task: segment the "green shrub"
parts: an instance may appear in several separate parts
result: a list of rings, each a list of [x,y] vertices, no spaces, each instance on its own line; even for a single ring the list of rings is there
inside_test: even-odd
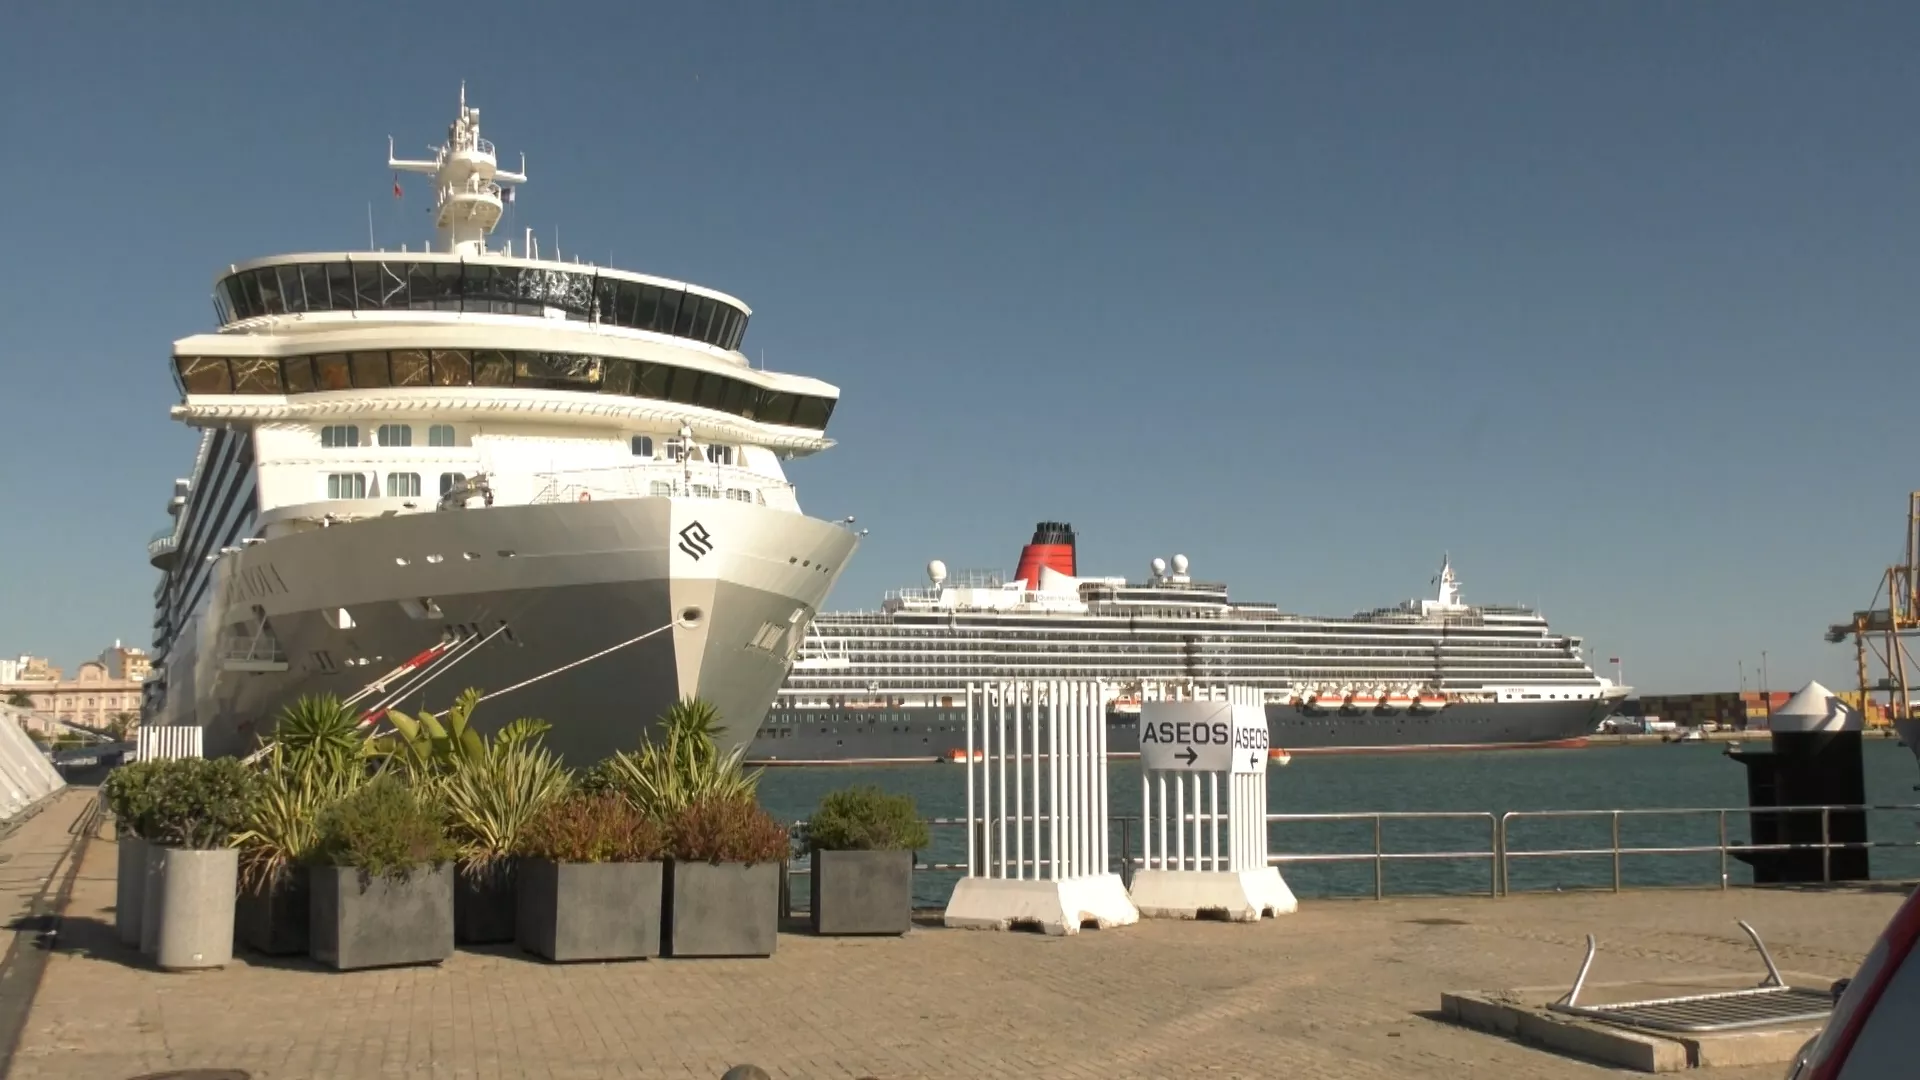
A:
[[[667,820],[668,850],[674,859],[690,862],[760,863],[782,861],[788,853],[790,841],[789,831],[749,797],[709,796],[688,803]]]
[[[671,706],[635,753],[618,752],[606,762],[606,770],[614,785],[646,815],[666,822],[696,800],[754,798],[761,772],[744,769],[745,744],[722,754],[718,741],[725,730],[714,707],[701,699],[686,698]]]
[[[523,719],[512,722],[476,755],[449,756],[435,785],[449,812],[449,835],[459,848],[463,869],[480,872],[514,853],[526,828],[541,812],[567,793],[570,777],[565,767],[541,743],[547,724]]]
[[[227,847],[246,826],[258,788],[258,776],[238,759],[179,758],[154,761],[148,784],[149,802],[144,815],[143,838],[166,847],[206,850]]]
[[[258,789],[251,805],[247,828],[235,836],[234,843],[240,850],[242,882],[249,890],[259,891],[280,880],[294,865],[312,859],[319,846],[319,821],[325,811],[368,781],[363,768],[334,768],[332,764],[274,742],[268,745],[266,758],[261,762]]]
[[[922,850],[930,844],[928,829],[909,796],[891,795],[874,786],[863,786],[832,792],[826,796],[806,826],[804,842],[809,846],[826,850]]]
[[[577,774],[574,783],[574,791],[585,795],[623,794],[621,785],[610,760],[605,760]]]
[[[575,793],[547,806],[525,829],[520,854],[566,863],[642,862],[659,860],[664,853],[664,836],[659,826],[643,815],[618,793],[592,795]]]
[[[323,863],[361,868],[367,875],[404,881],[417,869],[452,859],[457,851],[443,829],[444,809],[391,776],[380,776],[328,808],[321,816],[316,856]]]
[[[126,764],[114,769],[105,780],[103,787],[109,810],[115,819],[117,829],[146,840],[148,828],[147,817],[152,808],[157,761],[145,761]]]

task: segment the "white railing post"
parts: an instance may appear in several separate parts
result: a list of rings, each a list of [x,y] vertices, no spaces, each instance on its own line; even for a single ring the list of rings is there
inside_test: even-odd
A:
[[[968,833],[981,832],[979,858],[969,846],[968,875],[956,887],[945,917],[949,926],[1007,929],[1016,923],[1035,923],[1048,933],[1075,933],[1088,921],[1104,927],[1130,923],[1138,917],[1118,876],[1107,869],[1109,803],[1104,755],[1105,697],[1099,684],[1091,682],[1018,680],[983,688],[969,687]],[[975,689],[982,690],[980,775],[976,787],[972,770]],[[1013,836],[1007,836],[1007,819],[1014,820]]]

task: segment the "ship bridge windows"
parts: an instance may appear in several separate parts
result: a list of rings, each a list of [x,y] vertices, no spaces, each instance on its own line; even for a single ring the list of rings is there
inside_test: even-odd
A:
[[[653,437],[645,435],[636,435],[631,438],[630,443],[633,456],[652,459],[654,451]]]
[[[624,279],[587,268],[578,270],[437,260],[357,260],[290,264],[239,271],[218,283],[213,301],[221,324],[264,316],[326,312],[425,310],[560,318],[624,327],[688,339],[726,350],[738,349],[750,316],[733,303],[680,287]]]
[[[412,443],[412,429],[410,425],[389,423],[380,425],[376,430],[376,442],[379,447],[410,447]]]
[[[282,358],[175,357],[173,374],[185,395],[268,394],[298,395],[317,392],[438,386],[518,387],[586,392],[693,405],[764,423],[823,431],[830,421],[836,399],[768,390],[726,374],[627,359],[570,353],[492,350],[398,350],[323,354]]]
[[[428,446],[433,447],[453,447],[457,445],[455,429],[452,425],[439,424],[430,426],[428,430]]]

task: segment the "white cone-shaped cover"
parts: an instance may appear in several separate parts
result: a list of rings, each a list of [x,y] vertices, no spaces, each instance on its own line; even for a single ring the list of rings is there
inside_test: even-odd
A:
[[[1863,716],[1815,680],[1809,683],[1772,714],[1770,725],[1775,732],[1824,732],[1861,731],[1865,725]]]

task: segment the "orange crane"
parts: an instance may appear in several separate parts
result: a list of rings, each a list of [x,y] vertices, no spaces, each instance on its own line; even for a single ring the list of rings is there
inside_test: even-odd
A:
[[[1909,495],[1904,563],[1886,568],[1868,609],[1854,612],[1850,622],[1831,625],[1825,638],[1836,645],[1852,638],[1856,647],[1861,709],[1866,713],[1875,693],[1887,694],[1887,718],[1895,724],[1911,719],[1915,711],[1910,691],[1915,681],[1909,678],[1909,666],[1915,663],[1905,638],[1920,632],[1920,491]],[[1876,679],[1869,667],[1881,672]]]

